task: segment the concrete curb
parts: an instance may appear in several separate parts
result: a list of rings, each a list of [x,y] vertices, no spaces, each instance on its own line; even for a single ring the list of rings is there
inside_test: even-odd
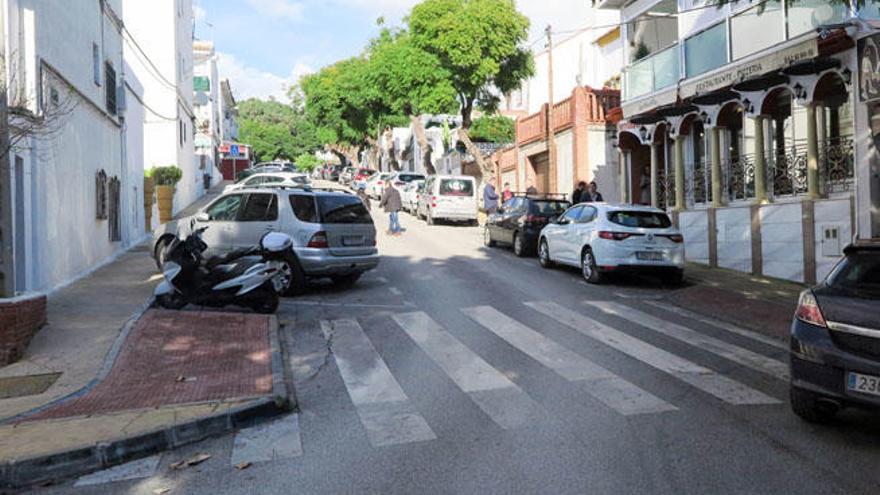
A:
[[[292,389],[285,378],[283,356],[277,318],[271,315],[269,322],[269,336],[271,352],[271,369],[273,377],[272,396],[254,400],[252,403],[229,410],[225,412],[196,419],[133,436],[125,437],[87,447],[24,459],[0,463],[0,489],[18,489],[49,481],[54,481],[78,476],[153,455],[212,437],[221,435],[284,414],[296,406]],[[67,400],[73,396],[69,396],[58,401]]]

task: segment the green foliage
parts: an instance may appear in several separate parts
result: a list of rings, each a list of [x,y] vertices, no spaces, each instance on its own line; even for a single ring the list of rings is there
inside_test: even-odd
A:
[[[294,97],[292,105],[273,100],[265,101],[257,99],[249,99],[239,103],[240,140],[252,146],[254,157],[257,162],[279,159],[293,160],[298,155],[315,151],[321,147],[315,127],[307,118],[301,101]]]
[[[515,135],[515,124],[514,120],[502,115],[488,115],[479,117],[474,120],[470,130],[470,137],[473,141],[499,143],[510,143],[514,141]]]
[[[304,153],[296,157],[295,162],[298,170],[305,172],[310,172],[319,166],[323,162],[313,154]]]
[[[534,73],[534,65],[531,53],[522,47],[528,36],[529,20],[515,9],[514,0],[425,0],[414,7],[408,19],[409,32],[415,46],[435,56],[447,74],[459,100],[464,128],[470,128],[471,116],[476,103],[489,111],[498,105],[498,97],[486,89],[491,87],[503,94],[519,88],[524,80]]]
[[[151,169],[151,176],[153,177],[154,181],[157,186],[175,186],[182,178],[182,170],[174,164],[169,166],[155,167]]]

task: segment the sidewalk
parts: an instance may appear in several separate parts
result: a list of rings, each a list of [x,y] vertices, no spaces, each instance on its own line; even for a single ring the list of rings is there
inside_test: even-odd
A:
[[[48,301],[48,324],[38,332],[21,361],[0,369],[0,490],[78,475],[206,438],[284,411],[289,405],[289,394],[284,378],[277,321],[271,316],[218,312],[146,310],[159,279],[148,242],[129,251],[87,277],[51,295]],[[221,186],[184,211],[190,213],[215,198]]]
[[[665,300],[685,309],[745,327],[782,340],[787,340],[792,316],[796,308],[800,292],[807,288],[803,284],[765,277],[759,277],[737,271],[720,268],[710,268],[704,265],[689,263],[685,270],[687,283],[686,287],[670,294]]]

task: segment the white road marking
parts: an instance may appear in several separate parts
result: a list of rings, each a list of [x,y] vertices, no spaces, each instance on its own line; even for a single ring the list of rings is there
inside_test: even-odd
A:
[[[312,306],[341,307],[355,307],[364,308],[387,309],[411,309],[413,304],[405,301],[402,305],[365,304],[361,303],[335,303],[318,301],[296,300],[288,300],[280,302],[282,306],[293,306],[297,305]]]
[[[481,306],[461,310],[468,316],[521,351],[555,372],[570,381],[583,381],[588,392],[597,399],[612,409],[624,415],[655,413],[676,410],[676,407],[647,392],[587,359],[571,351],[532,329],[516,321],[488,306]]]
[[[663,296],[654,294],[632,293],[614,292],[614,296],[625,299],[636,299],[644,301],[653,300],[659,300],[663,298]]]
[[[400,296],[403,294],[401,290],[395,287],[389,287],[389,291],[393,294],[399,296]]]
[[[534,401],[514,383],[467,347],[422,311],[391,316],[409,336],[447,375],[451,380],[477,404],[496,424],[506,429],[522,427],[545,415],[538,404]]]
[[[745,405],[778,404],[780,401],[761,392],[680,357],[635,338],[625,333],[561,306],[553,302],[526,302],[526,305],[579,332],[697,388],[726,402],[737,405]]]
[[[235,436],[233,450],[229,463],[234,466],[244,462],[256,463],[282,460],[298,457],[303,455],[298,414],[292,414],[271,422],[243,429]]]
[[[335,320],[331,322],[321,320],[321,327],[327,339],[331,340],[333,355],[350,397],[356,409],[370,441],[375,447],[436,439],[436,436],[422,416],[417,412],[381,357],[377,352],[356,320]]]
[[[81,477],[74,483],[74,487],[89,486],[113,482],[146,478],[153,476],[157,470],[161,455],[153,456],[133,461],[87,475]]]
[[[645,301],[648,305],[671,312],[690,319],[698,321],[743,337],[745,337],[782,350],[788,350],[789,347],[787,343],[729,323],[701,315],[697,313],[668,303],[651,301]]]
[[[695,347],[715,354],[742,365],[776,378],[787,381],[789,377],[788,366],[782,362],[691,329],[621,304],[607,301],[587,301],[588,304],[608,314],[622,318]]]

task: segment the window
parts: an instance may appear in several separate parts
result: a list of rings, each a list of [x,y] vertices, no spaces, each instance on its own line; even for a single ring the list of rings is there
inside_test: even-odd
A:
[[[838,24],[844,22],[848,14],[848,9],[846,5],[827,1],[829,0],[801,0],[797,2],[792,2],[788,9],[788,33],[790,38],[795,37],[809,31],[813,31],[820,26],[832,24]],[[868,4],[875,3],[870,1],[864,3]]]
[[[731,18],[732,58],[736,60],[771,46],[784,40],[784,33],[782,29],[784,12],[780,0],[769,0],[746,10]]]
[[[875,298],[880,294],[880,254],[869,252],[857,252],[846,257],[835,269],[829,277],[829,285],[836,288],[853,290]]]
[[[640,228],[669,228],[672,224],[669,218],[666,214],[647,211],[616,211],[608,213],[608,218],[610,222],[627,227]]]
[[[313,196],[299,195],[291,195],[290,200],[292,208],[297,219],[303,222],[312,223],[318,223],[317,211],[314,198]]]
[[[578,218],[578,223],[584,224],[592,222],[597,217],[597,211],[595,207],[590,206],[586,206],[582,208],[581,213]]]
[[[93,67],[93,80],[95,85],[101,86],[101,58],[100,49],[97,43],[93,43],[92,47]]]
[[[249,194],[247,200],[246,205],[239,218],[239,221],[246,222],[268,222],[277,220],[278,216],[278,211],[276,198],[275,194]]]
[[[726,23],[723,22],[685,40],[685,63],[686,77],[693,77],[707,72],[724,65],[727,61],[727,36]]]
[[[111,63],[106,61],[105,66],[105,84],[106,106],[107,111],[112,115],[117,115],[118,108],[117,107],[117,102],[116,73]]]
[[[565,201],[546,201],[532,200],[530,203],[530,212],[533,214],[550,216],[557,215],[561,213],[570,206],[570,203]]]
[[[463,179],[441,179],[439,187],[439,191],[440,195],[449,196],[473,196],[473,183],[471,180]]]
[[[329,224],[372,224],[372,218],[359,197],[347,195],[330,195],[326,196],[319,196],[317,200],[322,219],[322,223]]]
[[[95,181],[96,191],[96,219],[100,220],[104,220],[108,218],[108,203],[107,186],[108,178],[106,172],[102,169],[97,172]]]
[[[583,206],[575,206],[566,211],[560,219],[561,223],[572,223],[576,221],[580,216]]]
[[[109,237],[111,242],[118,242],[122,240],[121,230],[120,197],[121,185],[118,177],[114,176],[109,180],[108,187],[109,192],[108,219]]]
[[[242,202],[243,196],[238,194],[223,197],[210,206],[206,211],[211,221],[234,221],[236,218]]]

